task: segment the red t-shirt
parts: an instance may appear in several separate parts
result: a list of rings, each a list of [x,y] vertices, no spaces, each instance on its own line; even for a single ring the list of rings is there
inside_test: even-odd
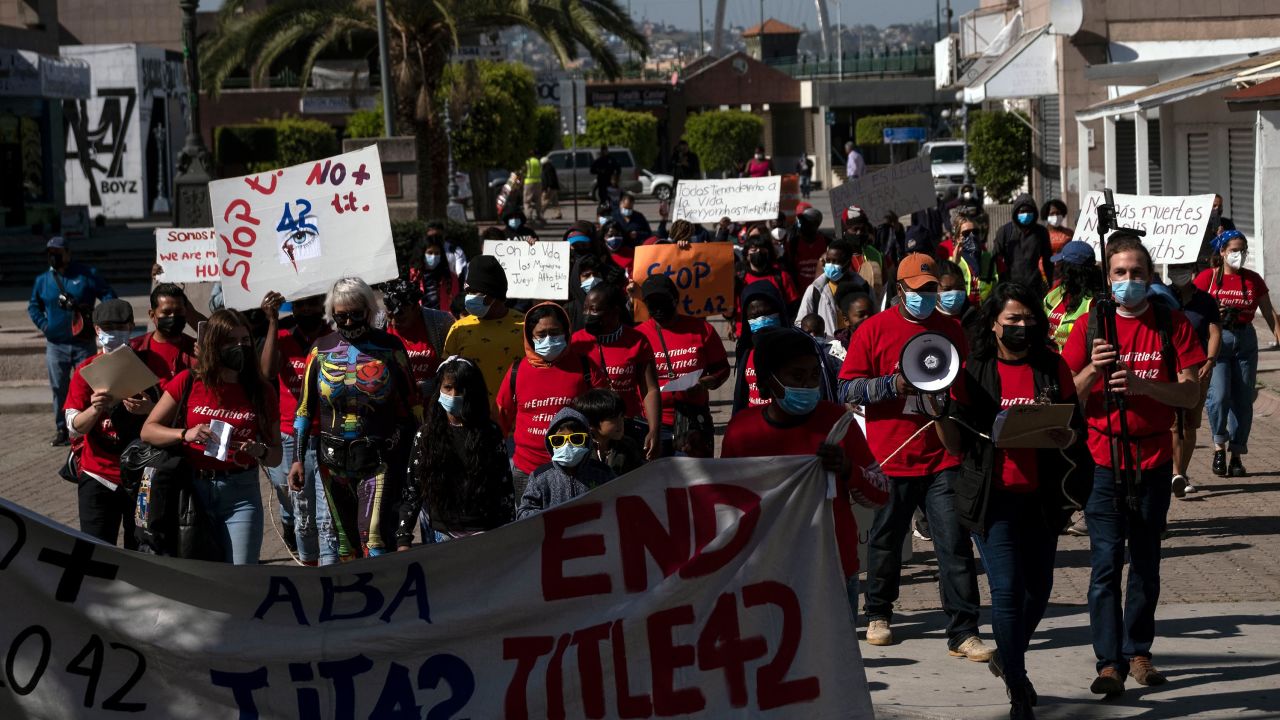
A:
[[[705,377],[727,367],[727,354],[721,339],[713,327],[701,318],[678,315],[665,327],[661,327],[651,318],[635,328],[647,338],[654,353],[660,388],[676,377],[699,369]],[[702,407],[709,407],[709,392],[700,385],[692,389],[661,394],[663,409],[662,424],[669,426],[674,424],[675,403],[687,403]]]
[[[574,350],[585,355],[593,362],[606,370],[610,386],[623,400],[626,406],[626,416],[632,418],[645,417],[639,381],[646,368],[653,366],[655,362],[653,350],[647,337],[635,329],[623,326],[617,339],[603,344],[584,329],[573,333],[572,344]]]
[[[754,350],[749,350],[744,364],[744,368],[747,390],[747,407],[759,407],[767,405],[772,402],[772,398],[762,398],[760,394],[754,362]]]
[[[416,327],[408,328],[392,324],[387,327],[388,332],[401,340],[405,347],[413,374],[413,380],[418,383],[429,382],[435,378],[436,372],[443,359],[438,350],[431,344],[425,323],[420,323]]]
[[[99,476],[117,486],[120,480],[120,454],[123,449],[118,434],[107,412],[99,417],[95,427],[76,441],[81,444],[80,464],[83,471]],[[64,410],[70,409],[84,411],[90,408],[93,390],[81,375],[81,370],[103,356],[101,353],[88,358],[77,366],[70,379]]]
[[[1145,396],[1130,394],[1126,398],[1128,431],[1141,457],[1141,468],[1148,469],[1170,462],[1172,458],[1171,428],[1174,422],[1174,408]],[[1116,328],[1122,360],[1135,375],[1158,382],[1177,382],[1176,376],[1170,376],[1163,361],[1160,337],[1155,321],[1155,310],[1149,306],[1139,317],[1128,317],[1116,312]],[[1103,378],[1099,376],[1088,395],[1084,411],[1089,429],[1088,445],[1095,462],[1102,467],[1111,468],[1110,441],[1102,387]],[[1174,364],[1178,372],[1204,362],[1205,355],[1190,324],[1181,311],[1171,311],[1172,323],[1171,341],[1177,355]],[[1088,321],[1078,321],[1074,325],[1061,354],[1072,372],[1078,374],[1089,364],[1092,352],[1086,352],[1085,344]],[[1113,412],[1110,426],[1115,432],[1119,431],[1119,412]]]
[[[1255,316],[1260,298],[1266,296],[1268,289],[1264,279],[1252,270],[1242,269],[1234,275],[1223,273],[1219,281],[1215,282],[1213,269],[1206,269],[1195,278],[1194,285],[1210,294],[1222,306],[1241,309],[1237,317],[1241,323],[1250,323]]]
[[[226,383],[216,389],[206,386],[188,370],[180,373],[164,386],[164,392],[180,403],[184,387],[193,382],[187,404],[186,416],[181,423],[188,428],[220,420],[232,426],[231,443],[248,441],[263,442],[269,440],[260,433],[256,412],[242,386],[237,383]],[[183,450],[194,469],[234,472],[258,466],[257,459],[241,453],[229,453],[225,462],[204,455],[204,443],[186,443]],[[275,392],[267,395],[267,426],[274,427],[278,419],[277,398]]]
[[[129,344],[148,367],[159,379],[160,384],[164,384],[183,370],[188,369],[195,366],[195,339],[185,335],[176,343],[158,341],[154,339],[154,333],[147,334],[131,339]]]
[[[796,283],[801,287],[808,287],[822,271],[827,245],[826,237],[820,233],[812,242],[798,236],[791,246],[790,250],[796,271]]]
[[[280,427],[281,434],[293,436],[294,431],[294,422],[299,400],[302,394],[307,360],[313,343],[307,342],[296,330],[282,329],[277,333],[278,375]],[[318,425],[313,423],[312,434],[318,434]]]
[[[964,334],[957,320],[936,311],[921,322],[909,321],[897,307],[872,315],[859,326],[853,335],[839,376],[841,380],[881,377],[898,372],[901,353],[906,342],[918,333],[932,331],[944,333],[957,348],[962,359],[968,351]],[[866,406],[867,439],[876,459],[887,458],[906,442],[905,447],[890,459],[885,468],[887,474],[900,477],[913,477],[931,475],[959,464],[959,459],[946,452],[935,432],[926,430],[907,442],[930,418],[923,415],[904,413],[907,398],[900,397]]]
[[[515,447],[513,461],[516,468],[530,474],[540,466],[551,461],[545,445],[546,430],[554,415],[591,387],[608,387],[607,381],[599,368],[589,361],[584,364],[583,356],[568,348],[551,366],[539,367],[530,364],[526,358],[518,359],[519,369],[516,374],[514,398],[512,390],[511,368],[506,373],[496,395],[499,422],[505,434],[514,435]]]
[[[734,415],[726,428],[721,451],[721,458],[757,457],[779,455],[789,456],[814,454],[827,437],[831,429],[847,410],[842,405],[822,400],[813,412],[798,425],[787,427],[776,425],[767,418],[764,407],[748,408]],[[848,480],[848,489],[859,497],[859,501],[873,507],[880,507],[889,500],[889,486],[870,479],[860,470],[876,462],[855,422],[849,426],[842,445],[852,467]],[[834,528],[842,565],[847,578],[858,572],[857,550],[859,534],[850,503],[849,492],[840,491],[833,502]]]

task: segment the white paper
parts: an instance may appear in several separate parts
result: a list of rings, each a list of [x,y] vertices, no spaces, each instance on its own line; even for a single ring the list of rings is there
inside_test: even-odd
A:
[[[672,209],[672,221],[683,219],[695,223],[714,223],[725,217],[738,222],[776,219],[779,208],[782,176],[770,176],[762,178],[713,179],[705,180],[681,180],[677,185],[676,195]]]
[[[692,389],[698,385],[698,381],[702,374],[702,369],[698,369],[678,376],[669,381],[666,385],[661,388],[661,392],[677,392]]]
[[[1194,261],[1199,252],[1211,213],[1214,196],[1210,194],[1190,196],[1146,196],[1115,193],[1113,197],[1116,208],[1118,226],[1146,231],[1147,235],[1141,239],[1156,264],[1176,264]],[[1095,249],[1095,258],[1101,259],[1100,239],[1097,230],[1097,207],[1105,202],[1104,192],[1092,191],[1086,195],[1077,219],[1073,239],[1089,243]]]
[[[211,436],[206,442],[204,456],[212,457],[220,461],[224,461],[228,458],[232,426],[223,421],[214,419],[210,424]]]
[[[569,300],[569,243],[562,241],[540,241],[530,244],[524,240],[485,240],[483,248],[485,254],[495,256],[508,278],[508,298],[544,300]]]
[[[212,282],[220,280],[216,231],[212,228],[158,228],[154,231],[156,247],[156,261],[164,271],[156,279],[163,282]]]

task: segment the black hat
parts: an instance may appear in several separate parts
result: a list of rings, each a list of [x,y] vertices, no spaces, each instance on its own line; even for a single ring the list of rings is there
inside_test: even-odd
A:
[[[92,318],[94,325],[121,324],[133,325],[134,321],[133,309],[129,302],[121,299],[110,299],[102,302],[95,307]]]
[[[673,300],[679,297],[675,283],[667,276],[663,274],[650,275],[643,283],[641,287],[642,297],[647,298],[652,295],[659,294],[664,294],[670,296]]]
[[[470,263],[467,272],[466,286],[469,291],[480,293],[493,297],[505,299],[508,291],[508,282],[504,269],[494,256],[487,255],[476,256]]]

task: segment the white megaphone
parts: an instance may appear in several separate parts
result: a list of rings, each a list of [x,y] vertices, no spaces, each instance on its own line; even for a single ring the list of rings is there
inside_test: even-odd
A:
[[[934,331],[927,331],[915,335],[904,346],[900,358],[899,369],[907,385],[922,394],[936,394],[944,392],[954,383],[961,369],[961,363],[957,347],[944,334]]]

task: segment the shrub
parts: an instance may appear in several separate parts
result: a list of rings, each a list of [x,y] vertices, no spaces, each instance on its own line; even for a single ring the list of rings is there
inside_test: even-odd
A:
[[[578,147],[598,147],[607,143],[610,147],[629,148],[639,168],[652,168],[657,159],[658,153],[657,118],[649,113],[624,111],[612,108],[588,108],[586,115],[586,132],[578,137]]]
[[[537,107],[534,118],[535,122],[535,151],[540,157],[545,155],[555,148],[561,134],[561,119],[558,107],[542,105]]]
[[[261,124],[219,126],[216,130],[214,136],[215,163],[217,167],[242,166],[275,158],[277,153],[275,128]]]
[[[371,110],[359,110],[348,116],[346,125],[345,138],[374,138],[383,136],[384,124],[381,105]]]
[[[859,145],[879,145],[883,143],[883,130],[887,128],[928,126],[928,122],[924,115],[916,114],[907,114],[876,115],[863,117],[858,119],[855,126],[855,142]]]
[[[1009,202],[1010,198],[1025,181],[1030,169],[1031,130],[1024,122],[1010,112],[980,112],[972,115],[969,122],[969,157],[977,184],[984,188],[986,194],[1001,203]]]
[[[704,172],[709,178],[723,171],[733,170],[734,164],[750,156],[756,146],[762,144],[763,120],[753,114],[739,110],[705,112],[689,116],[685,126],[685,137],[692,151],[698,155]]]
[[[330,124],[319,120],[309,120],[287,115],[279,119],[269,122],[276,130],[277,154],[275,159],[278,167],[284,167],[325,158],[339,153],[339,145],[336,131]]]

